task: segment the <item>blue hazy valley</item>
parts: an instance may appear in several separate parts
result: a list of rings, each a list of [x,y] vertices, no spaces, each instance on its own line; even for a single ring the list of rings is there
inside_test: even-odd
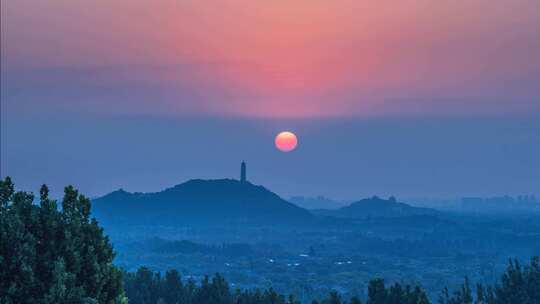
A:
[[[509,257],[526,261],[540,252],[540,204],[533,195],[516,198],[482,199],[465,198],[453,204],[449,202],[442,208],[415,207],[394,197],[382,198],[375,196],[348,203],[336,202],[326,198],[292,198],[303,203],[314,202],[311,210],[300,207],[282,198],[268,189],[245,180],[227,179],[186,181],[157,193],[133,193],[119,190],[92,200],[93,213],[111,237],[118,254],[114,263],[129,271],[136,271],[141,265],[160,272],[176,268],[185,276],[198,281],[210,274],[219,273],[234,287],[243,289],[270,288],[285,294],[294,293],[302,303],[324,297],[332,291],[338,291],[345,298],[355,296],[366,298],[370,278],[380,277],[390,282],[420,283],[431,299],[436,299],[444,288],[457,289],[466,275],[473,283],[493,284],[507,267]],[[335,207],[331,209],[316,208],[322,204]]]

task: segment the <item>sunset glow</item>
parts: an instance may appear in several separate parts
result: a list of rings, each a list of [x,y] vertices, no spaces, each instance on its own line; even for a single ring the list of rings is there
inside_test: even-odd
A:
[[[4,33],[2,47],[6,70],[10,73],[9,85],[17,87],[19,81],[37,89],[67,84],[75,93],[58,92],[50,99],[60,108],[83,111],[90,107],[97,112],[173,114],[184,113],[257,117],[371,116],[429,112],[438,114],[505,113],[512,104],[511,111],[523,113],[538,109],[540,61],[532,60],[540,51],[540,15],[536,1],[515,0],[432,1],[428,0],[382,1],[283,1],[218,0],[214,1],[157,1],[150,4],[144,0],[48,1],[18,0],[2,2],[4,14],[2,24],[11,30]],[[36,96],[47,98],[49,93],[39,91]],[[132,96],[124,96],[128,87]]]

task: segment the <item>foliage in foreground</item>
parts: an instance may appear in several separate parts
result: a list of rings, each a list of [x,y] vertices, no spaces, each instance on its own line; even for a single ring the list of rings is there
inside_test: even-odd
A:
[[[443,291],[439,299],[439,304],[540,304],[540,266],[538,257],[533,257],[529,265],[522,267],[518,260],[510,261],[507,270],[502,276],[500,282],[495,286],[484,286],[480,284],[476,284],[475,292],[474,293],[467,278],[461,287],[450,296],[447,288]]]
[[[220,304],[293,304],[299,303],[293,295],[287,296],[277,294],[273,289],[261,290],[231,290],[230,286],[221,275],[217,274],[211,279],[205,277],[198,285],[192,280],[182,281],[179,273],[175,270],[168,270],[163,277],[159,272],[154,272],[142,266],[136,273],[128,273],[124,275],[126,295],[128,296],[130,304],[174,304],[178,303],[193,304],[201,304],[205,303]],[[388,303],[411,304],[425,304],[430,303],[424,291],[419,287],[403,286],[397,283],[389,287],[385,287],[383,279],[375,279],[370,282],[368,294],[369,294],[368,304]],[[338,304],[345,303],[337,292],[332,292],[327,299],[322,300],[321,304]],[[348,303],[357,304],[363,303],[357,298],[352,298]]]
[[[70,186],[66,187],[62,205],[62,211],[58,210],[56,201],[49,199],[46,185],[41,187],[39,205],[33,204],[34,195],[24,192],[15,192],[12,181],[8,176],[4,181],[0,180],[0,304],[49,303],[116,303],[122,301],[122,282],[121,273],[112,263],[114,255],[112,247],[95,219],[90,219],[90,200]]]
[[[163,277],[159,272],[154,272],[142,266],[136,273],[124,273],[126,293],[130,304],[201,304],[205,303],[220,304],[295,304],[299,303],[294,296],[286,296],[278,294],[273,289],[263,290],[237,290],[233,292],[229,284],[218,273],[211,279],[205,277],[198,285],[192,280],[182,281],[179,273],[175,270],[168,270]],[[477,284],[474,293],[468,280],[457,290],[451,294],[446,288],[437,302],[441,304],[540,304],[540,274],[539,257],[534,257],[530,264],[523,267],[516,261],[510,261],[508,268],[501,278],[500,282],[494,286],[484,286]],[[396,283],[387,287],[382,279],[375,279],[370,281],[368,288],[368,298],[365,304],[427,304],[431,303],[425,293],[420,286],[406,286]],[[327,298],[320,301],[313,301],[314,304],[363,304],[356,296],[348,300],[342,299],[338,292],[331,292]]]

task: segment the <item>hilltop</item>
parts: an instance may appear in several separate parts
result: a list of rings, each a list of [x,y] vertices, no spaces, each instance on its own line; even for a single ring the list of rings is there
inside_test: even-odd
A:
[[[312,211],[316,214],[345,218],[357,218],[380,217],[387,218],[402,217],[424,215],[436,215],[440,213],[433,209],[416,207],[397,201],[393,198],[388,199],[384,199],[374,196],[375,197],[359,200],[361,201],[354,202],[347,206],[335,210],[321,209]]]
[[[280,223],[295,224],[312,220],[313,216],[306,210],[286,201],[277,195],[262,186],[254,185],[249,182],[229,179],[206,180],[194,179],[159,192],[149,193],[132,193],[122,190],[118,190],[93,200],[93,213],[98,219],[117,223],[158,224],[181,224],[185,223],[194,224],[206,224],[213,223],[217,224],[238,223],[273,224]]]

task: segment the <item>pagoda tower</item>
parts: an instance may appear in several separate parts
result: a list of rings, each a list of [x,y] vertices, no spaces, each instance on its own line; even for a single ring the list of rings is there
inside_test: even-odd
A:
[[[241,167],[240,182],[245,183],[247,181],[246,176],[246,163],[243,161],[242,160]]]

